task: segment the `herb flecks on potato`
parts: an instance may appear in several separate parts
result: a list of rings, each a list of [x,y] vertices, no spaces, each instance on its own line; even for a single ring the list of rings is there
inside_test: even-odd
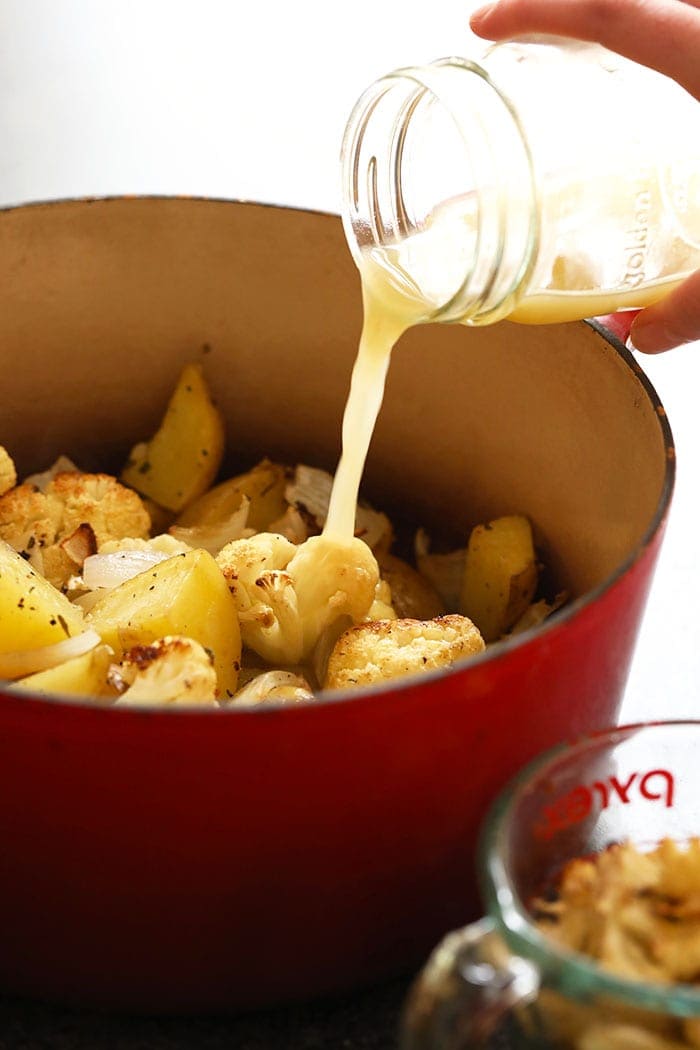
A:
[[[219,695],[224,698],[233,696],[236,690],[241,652],[240,630],[235,604],[223,575],[212,556],[203,550],[192,550],[167,559],[115,587],[97,600],[88,616],[89,623],[120,656],[136,645],[150,645],[167,636],[181,635],[195,640],[212,653],[219,686]]]
[[[164,508],[178,512],[207,491],[218,474],[224,450],[224,427],[220,412],[213,403],[200,365],[192,363],[185,366],[170,400],[160,427],[150,440],[134,447],[121,476],[123,482]]]
[[[61,642],[68,637],[76,635],[84,629],[84,619],[82,610],[74,605],[7,543],[0,541],[0,653],[31,650]]]

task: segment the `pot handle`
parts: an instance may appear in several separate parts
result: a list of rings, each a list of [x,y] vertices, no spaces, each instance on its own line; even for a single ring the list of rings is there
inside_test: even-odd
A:
[[[532,962],[511,954],[497,933],[491,918],[484,918],[468,926],[448,934],[433,952],[410,990],[402,1013],[400,1035],[400,1050],[484,1050],[499,1021],[514,1007],[532,1002],[537,996],[540,984],[539,972]]]

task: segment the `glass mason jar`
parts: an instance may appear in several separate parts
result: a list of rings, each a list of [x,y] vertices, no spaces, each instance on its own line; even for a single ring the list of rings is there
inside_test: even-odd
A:
[[[493,1045],[494,1034],[508,1032],[508,1046],[545,1050],[692,1050],[700,1045],[700,983],[698,979],[700,872],[697,844],[700,839],[700,720],[615,727],[559,746],[535,759],[507,786],[491,808],[483,828],[478,866],[486,917],[448,935],[430,956],[407,998],[402,1017],[401,1050],[485,1050]],[[569,939],[551,936],[552,911],[541,911],[543,901],[556,908],[558,877],[573,862],[587,861],[620,843],[632,844],[642,856],[668,839],[679,845],[661,871],[645,869],[627,853],[623,866],[607,867],[587,898],[580,867],[567,927]],[[595,957],[571,944],[574,921],[584,941],[600,951]]]
[[[482,325],[506,317],[528,323],[571,320],[645,305],[658,299],[700,265],[700,104],[670,79],[592,44],[545,38],[495,45],[478,62],[456,57],[390,73],[368,88],[351,113],[342,146],[343,216],[346,235],[366,287],[417,322],[434,320]]]

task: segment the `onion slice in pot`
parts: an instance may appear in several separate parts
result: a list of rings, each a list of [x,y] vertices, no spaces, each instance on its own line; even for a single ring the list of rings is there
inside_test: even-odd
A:
[[[90,590],[111,589],[141,573],[173,555],[161,551],[134,549],[89,555],[83,563],[82,578],[86,588]]]
[[[68,638],[54,644],[30,650],[0,653],[0,679],[15,679],[54,667],[70,659],[83,655],[101,643],[101,637],[96,631],[89,629],[79,634]]]

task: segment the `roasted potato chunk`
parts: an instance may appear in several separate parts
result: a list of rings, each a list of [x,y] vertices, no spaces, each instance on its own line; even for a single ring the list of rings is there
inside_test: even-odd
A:
[[[178,512],[206,491],[212,484],[219,470],[224,448],[224,427],[220,413],[213,403],[200,365],[192,363],[185,366],[170,400],[160,427],[150,441],[135,446],[121,475],[122,481],[163,508]]]
[[[397,617],[427,620],[444,615],[447,611],[439,594],[432,584],[407,562],[391,554],[379,551],[377,557],[382,579],[389,585],[392,605]]]
[[[227,520],[239,509],[244,496],[250,500],[246,525],[256,532],[266,531],[269,523],[282,516],[288,507],[285,498],[286,472],[283,466],[264,460],[249,471],[224,481],[200,497],[181,514],[176,522],[178,526],[218,525]]]
[[[83,613],[47,580],[33,569],[27,561],[4,541],[0,541],[0,653],[30,650],[57,643],[84,630]]]
[[[524,612],[532,600],[537,586],[538,572],[530,523],[524,516],[512,515],[499,518],[489,523],[477,526],[472,530],[468,545],[460,601],[460,612],[476,623],[486,643],[493,642],[507,632]]]
[[[135,646],[151,644],[166,636],[181,635],[194,639],[212,653],[221,697],[225,698],[235,693],[240,666],[241,642],[236,606],[223,575],[212,556],[203,550],[193,550],[168,559],[126,581],[99,598],[89,614],[89,623],[119,655]]]
[[[95,697],[103,696],[112,700],[116,694],[107,684],[107,676],[111,662],[114,658],[114,652],[107,645],[99,645],[90,651],[49,669],[28,676],[19,680],[15,684],[34,693],[47,694],[55,693]]]

